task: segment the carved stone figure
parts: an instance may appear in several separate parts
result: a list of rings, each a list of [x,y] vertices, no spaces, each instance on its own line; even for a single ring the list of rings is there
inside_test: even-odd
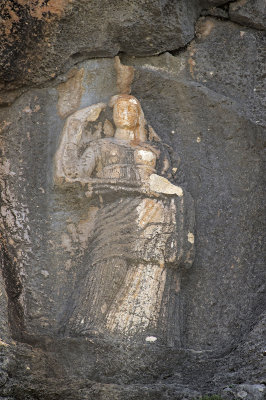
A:
[[[182,308],[180,304],[180,271],[184,268],[192,265],[194,253],[194,244],[193,228],[194,223],[193,202],[190,195],[167,179],[171,174],[169,158],[160,139],[150,126],[146,127],[146,123],[140,103],[135,97],[124,94],[114,96],[108,106],[103,103],[96,104],[76,112],[67,119],[56,156],[55,167],[55,183],[62,186],[80,182],[83,186],[89,201],[93,201],[98,206],[89,249],[89,265],[77,287],[72,300],[72,306],[66,325],[67,332],[74,335],[113,334],[128,337],[151,337],[165,340],[169,343],[181,344]],[[106,119],[98,120],[107,112],[109,107],[113,107],[113,123]],[[86,131],[94,124],[95,132]]]

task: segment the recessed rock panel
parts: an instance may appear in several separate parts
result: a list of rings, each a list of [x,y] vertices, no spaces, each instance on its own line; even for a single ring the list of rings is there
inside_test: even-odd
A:
[[[200,2],[200,7],[219,7],[221,18],[208,16],[208,10],[197,20],[200,8],[180,2],[101,3],[96,5],[81,1],[45,2],[28,6],[21,0],[5,5],[7,23],[4,39],[8,37],[10,29],[17,41],[10,41],[2,72],[5,82],[1,96],[1,226],[0,339],[1,364],[0,375],[0,396],[9,399],[143,399],[194,399],[204,395],[220,395],[227,400],[239,398],[262,399],[265,394],[265,348],[264,344],[265,276],[263,253],[264,178],[262,153],[265,128],[263,85],[263,34],[254,17],[254,7],[245,2]],[[119,93],[131,106],[118,108]],[[24,31],[25,38],[17,54],[16,45]],[[122,64],[112,57],[119,51]],[[252,22],[239,16],[247,12]],[[125,118],[131,123],[124,127]]]

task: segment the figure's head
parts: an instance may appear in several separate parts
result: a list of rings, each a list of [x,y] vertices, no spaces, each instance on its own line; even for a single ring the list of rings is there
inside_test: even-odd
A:
[[[113,109],[113,119],[115,124],[117,128],[128,129],[135,129],[139,124],[140,109],[140,105],[137,99],[132,96],[128,95],[121,95],[116,98]]]
[[[133,96],[125,94],[114,96],[111,100],[110,105],[113,106],[113,120],[115,124],[116,128],[130,130],[134,131],[135,135],[135,139],[143,141],[145,140],[145,134],[144,129],[145,121],[143,112],[140,104],[138,100]]]

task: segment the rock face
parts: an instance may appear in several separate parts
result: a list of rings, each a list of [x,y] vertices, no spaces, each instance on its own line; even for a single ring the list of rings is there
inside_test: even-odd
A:
[[[265,14],[266,6],[264,1],[262,0],[247,1],[240,0],[230,4],[229,13],[231,19],[241,24],[242,25],[246,25],[259,30],[264,30],[266,26],[266,18]]]
[[[80,0],[42,1],[28,2],[7,0],[1,9],[3,21],[1,69],[1,147],[0,174],[1,192],[0,359],[0,398],[11,400],[24,399],[194,399],[213,394],[228,400],[246,398],[250,400],[263,399],[266,391],[265,342],[265,271],[263,261],[263,220],[264,176],[262,168],[263,137],[265,133],[263,51],[264,47],[262,1],[185,1],[89,2]],[[132,107],[121,113],[132,121],[118,125],[113,109],[118,93],[137,101],[137,123]],[[125,67],[114,57],[118,52]]]
[[[197,0],[191,0],[190,4],[183,0],[177,2],[156,0],[148,1],[139,0],[132,2],[128,0],[111,2],[107,0],[101,0],[96,3],[83,0],[40,0],[28,5],[26,1],[18,0],[8,0],[2,7],[2,15],[5,22],[1,36],[3,53],[1,57],[2,71],[1,75],[8,87],[17,88],[18,84],[28,84],[44,82],[56,76],[59,71],[66,70],[71,66],[87,58],[100,57],[112,57],[119,52],[123,52],[139,56],[158,53],[168,50],[173,50],[186,45],[194,36],[194,25],[200,10]]]

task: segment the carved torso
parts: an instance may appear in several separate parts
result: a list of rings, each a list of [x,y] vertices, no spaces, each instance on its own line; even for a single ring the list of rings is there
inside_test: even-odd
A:
[[[95,171],[92,176],[99,178],[124,180],[126,179],[132,182],[136,180],[140,182],[148,178],[151,174],[155,172],[156,162],[156,155],[154,151],[142,145],[133,146],[128,142],[122,140],[112,139],[101,139],[94,143],[97,156]]]

